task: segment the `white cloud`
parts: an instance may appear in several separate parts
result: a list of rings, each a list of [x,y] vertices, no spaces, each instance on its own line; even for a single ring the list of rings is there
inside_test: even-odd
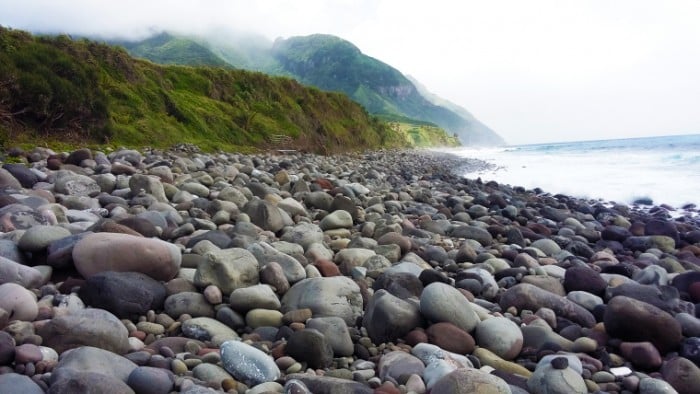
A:
[[[349,0],[187,1],[92,1],[0,0],[0,24],[33,31],[130,36],[144,35],[156,28],[198,33],[228,29],[256,31],[268,37],[329,33],[348,39],[365,52],[415,77],[436,93],[464,106],[512,143],[641,136],[658,134],[700,132],[700,113],[695,107],[700,100],[700,23],[700,1],[684,0],[665,2],[658,0],[532,0],[452,1]]]

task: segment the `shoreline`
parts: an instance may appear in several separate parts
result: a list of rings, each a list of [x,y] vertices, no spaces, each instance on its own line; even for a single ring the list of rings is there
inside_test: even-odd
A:
[[[694,308],[700,297],[700,225],[695,218],[672,218],[660,206],[644,210],[461,177],[464,167],[489,166],[486,162],[428,150],[373,151],[328,157],[299,153],[271,154],[201,153],[193,149],[137,151],[124,149],[105,154],[84,149],[62,154],[39,148],[22,154],[32,163],[3,165],[0,182],[0,389],[58,391],[79,384],[94,388],[109,384],[126,392],[148,385],[163,391],[198,393],[210,388],[231,392],[327,392],[392,393],[459,392],[465,388],[537,393],[564,385],[573,392],[671,390],[690,392],[700,384],[700,321]]]

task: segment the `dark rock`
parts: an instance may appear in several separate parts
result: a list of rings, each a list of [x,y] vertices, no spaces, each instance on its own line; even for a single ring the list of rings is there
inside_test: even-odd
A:
[[[610,336],[619,338],[623,340],[636,342],[649,341],[663,354],[678,348],[682,339],[682,333],[680,323],[669,314],[650,304],[631,298],[623,296],[618,296],[611,299],[607,304],[604,316],[604,322],[606,331]]]
[[[15,178],[19,181],[22,187],[30,189],[39,181],[37,175],[32,172],[32,171],[23,164],[7,163],[1,167],[6,170]]]
[[[120,318],[129,318],[135,316],[145,315],[148,310],[162,310],[166,296],[166,287],[160,282],[155,280],[144,274],[135,272],[120,272],[108,271],[91,276],[80,289],[79,296],[87,305],[107,310]]]
[[[684,339],[681,344],[681,348],[679,352],[680,356],[688,359],[694,363],[700,366],[700,337],[690,337]]]
[[[440,282],[448,284],[450,283],[450,279],[444,274],[438,271],[431,269],[427,270],[422,270],[418,278],[424,287],[434,282]],[[421,294],[416,294],[417,297]]]
[[[565,357],[556,357],[551,360],[551,364],[554,369],[558,369],[560,370],[568,368],[569,364],[568,359]]]
[[[414,328],[422,325],[422,318],[418,306],[414,303],[409,302],[397,297],[383,289],[375,292],[368,304],[362,322],[363,325],[367,330],[369,337],[376,343],[382,343],[392,341],[402,337]]]
[[[478,227],[470,226],[455,226],[452,230],[450,234],[452,237],[470,239],[474,240],[478,242],[484,246],[489,246],[493,242],[493,238],[490,233],[486,230]]]
[[[4,331],[0,331],[0,366],[8,365],[14,360],[15,356],[15,341],[10,334]]]
[[[83,149],[79,149],[75,151],[71,152],[65,160],[65,163],[74,165],[79,166],[83,160],[88,160],[93,159],[92,153],[89,149],[85,148]]]
[[[423,290],[423,285],[420,279],[414,275],[409,273],[403,272],[388,271],[381,274],[375,281],[372,286],[375,291],[377,290],[384,289],[395,296],[404,299],[410,297],[419,297]]]
[[[67,268],[72,266],[73,259],[72,258],[72,252],[75,244],[86,236],[93,233],[89,231],[86,231],[81,233],[71,235],[55,241],[50,244],[47,248],[47,254],[46,263],[55,268]]]
[[[602,297],[608,285],[598,272],[586,266],[581,266],[577,265],[567,269],[564,275],[564,288],[567,292],[576,291],[585,291],[598,296]]]
[[[142,218],[133,217],[125,218],[116,222],[119,224],[130,228],[142,235],[149,238],[159,236],[159,232],[154,224],[147,220]]]
[[[334,353],[330,343],[326,340],[325,336],[318,331],[313,329],[305,329],[294,332],[289,338],[286,349],[287,353],[298,361],[306,362],[312,368],[327,368],[332,365]]]
[[[614,241],[623,242],[632,235],[629,230],[623,227],[614,225],[609,225],[604,228],[601,233],[601,238],[604,240],[610,240]]]
[[[281,230],[284,226],[284,219],[279,209],[275,206],[265,200],[253,199],[255,200],[250,201],[243,207],[243,211],[250,217],[251,222],[263,229],[275,232]]]
[[[662,235],[670,237],[674,239],[677,244],[680,240],[679,232],[676,226],[673,222],[669,221],[654,219],[650,219],[645,225],[644,231],[645,235]]]
[[[199,242],[205,240],[209,241],[218,247],[222,249],[229,248],[231,244],[232,240],[230,236],[226,233],[220,230],[211,230],[190,238],[187,242],[186,247],[191,248]]]

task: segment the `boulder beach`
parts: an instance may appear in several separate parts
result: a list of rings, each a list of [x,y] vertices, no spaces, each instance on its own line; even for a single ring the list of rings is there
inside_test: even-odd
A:
[[[638,207],[577,198],[459,176],[488,163],[422,150],[377,151],[329,156],[290,152],[253,154],[205,153],[187,144],[170,149],[55,152],[46,148],[7,151],[0,176],[0,392],[51,393],[294,393],[694,393],[700,388],[700,325],[695,305],[700,301],[700,220],[694,207],[670,213],[666,207]]]

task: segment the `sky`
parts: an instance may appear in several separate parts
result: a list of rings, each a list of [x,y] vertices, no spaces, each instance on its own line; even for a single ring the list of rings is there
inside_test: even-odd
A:
[[[425,1],[403,0],[213,0],[209,1],[161,0],[0,0],[0,25],[29,31],[126,38],[142,38],[154,31],[167,30],[196,34],[235,30],[256,32],[270,39],[318,33],[337,35],[354,43],[362,52],[378,59],[417,79],[432,92],[462,106],[512,144],[620,138],[700,133],[700,0],[437,0]]]

